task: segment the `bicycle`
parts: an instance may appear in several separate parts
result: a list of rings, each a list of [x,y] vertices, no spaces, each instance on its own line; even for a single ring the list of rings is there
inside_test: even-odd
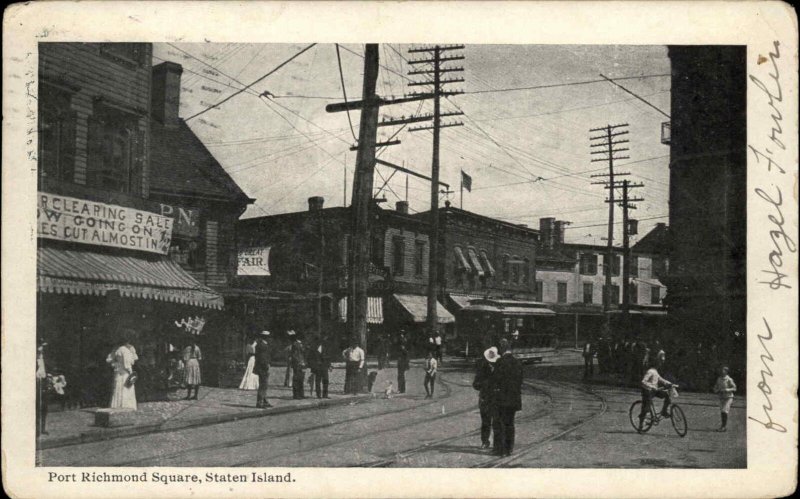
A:
[[[650,430],[652,426],[657,425],[661,421],[662,417],[655,409],[655,404],[651,402],[640,425],[639,417],[642,401],[637,399],[630,407],[629,412],[629,417],[631,424],[636,431],[641,434],[645,433]],[[685,437],[688,432],[688,423],[684,413],[680,406],[671,401],[669,409],[669,418],[672,422],[673,428],[680,437]],[[678,396],[676,388],[678,386],[674,385],[670,388],[671,392],[671,399],[674,400]]]

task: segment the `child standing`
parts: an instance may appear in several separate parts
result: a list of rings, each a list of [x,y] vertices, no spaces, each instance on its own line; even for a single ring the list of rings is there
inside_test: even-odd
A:
[[[432,398],[434,393],[434,386],[438,365],[438,361],[434,358],[433,351],[428,351],[425,367],[426,372],[424,382],[424,386],[426,393],[426,398]]]
[[[736,391],[736,386],[732,378],[728,375],[729,371],[728,367],[723,366],[720,371],[720,375],[717,380],[714,387],[714,392],[719,395],[721,421],[721,425],[717,432],[723,432],[727,431],[727,424],[728,414],[731,407],[734,396],[734,392]]]

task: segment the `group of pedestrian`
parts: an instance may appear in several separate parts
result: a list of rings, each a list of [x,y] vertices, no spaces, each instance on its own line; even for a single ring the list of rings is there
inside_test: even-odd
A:
[[[492,446],[492,455],[507,456],[513,452],[515,440],[515,413],[521,410],[521,391],[523,376],[522,364],[513,354],[510,341],[504,338],[499,341],[497,346],[492,346],[484,351],[483,358],[478,360],[473,386],[479,393],[479,409],[481,420],[481,448],[488,449],[490,445],[490,438],[493,433]]]

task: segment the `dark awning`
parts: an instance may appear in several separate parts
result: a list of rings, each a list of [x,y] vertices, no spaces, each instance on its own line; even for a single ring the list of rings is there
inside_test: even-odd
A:
[[[211,289],[203,285],[185,271],[175,262],[165,257],[155,259],[105,254],[88,251],[43,247],[38,249],[37,274],[39,292],[93,295],[105,296],[108,291],[118,291],[122,297],[151,299],[180,303],[207,308],[222,309],[224,304],[223,297]]]
[[[412,318],[415,323],[423,323],[427,321],[427,297],[420,295],[395,294],[394,297],[401,306]],[[437,322],[441,324],[451,323],[455,322],[455,317],[449,312],[445,308],[442,304],[437,301]]]

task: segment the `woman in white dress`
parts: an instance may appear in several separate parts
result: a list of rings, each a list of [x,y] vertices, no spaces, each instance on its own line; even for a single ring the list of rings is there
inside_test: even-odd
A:
[[[248,359],[245,373],[239,387],[242,390],[258,390],[259,384],[258,375],[254,374],[253,372],[255,361],[255,356],[256,340],[251,344],[247,345],[246,352]]]
[[[126,338],[123,344],[110,353],[106,360],[110,363],[114,370],[114,385],[110,404],[109,408],[124,408],[136,410],[137,404],[134,384],[128,382],[130,376],[133,372],[133,365],[138,359],[135,349]]]
[[[186,400],[197,400],[199,389],[201,382],[201,371],[199,361],[203,359],[200,349],[195,340],[192,340],[189,346],[186,347],[183,352],[183,357],[185,364],[184,381],[187,386],[187,393]],[[191,394],[194,387],[194,395]]]

